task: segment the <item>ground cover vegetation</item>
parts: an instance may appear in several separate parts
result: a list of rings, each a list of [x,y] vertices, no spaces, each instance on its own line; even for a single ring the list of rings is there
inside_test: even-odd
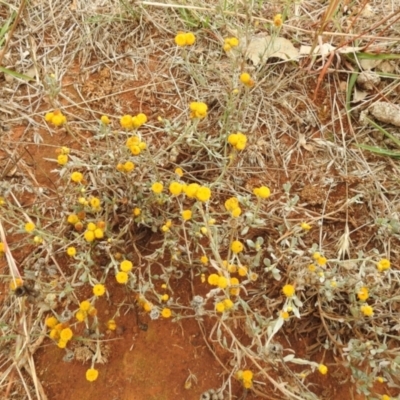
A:
[[[132,319],[143,337],[153,329],[169,335],[179,325],[185,338],[185,323],[193,323],[206,352],[215,360],[213,384],[202,381],[201,370],[180,372],[184,399],[329,399],[341,398],[394,399],[399,393],[399,186],[399,6],[398,1],[260,1],[162,2],[88,1],[69,2],[0,2],[1,141],[0,158],[1,354],[1,392],[4,399],[68,399],[77,395],[72,385],[61,394],[38,372],[49,362],[44,354],[53,350],[51,370],[77,369],[76,381],[91,397],[102,394],[114,352],[121,362],[130,346],[125,327]],[[110,399],[177,398],[165,389],[157,395],[128,394]],[[174,357],[173,350],[159,347],[159,358]]]

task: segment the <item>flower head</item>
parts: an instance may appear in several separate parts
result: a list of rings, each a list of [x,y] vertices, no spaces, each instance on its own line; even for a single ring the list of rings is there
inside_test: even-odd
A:
[[[110,124],[110,120],[108,116],[104,115],[102,115],[100,119],[101,123],[105,125],[109,125]]]
[[[164,308],[161,313],[162,317],[165,318],[170,318],[172,314],[171,310],[168,308]]]
[[[283,286],[282,290],[283,294],[287,297],[293,297],[295,293],[295,288],[294,286],[290,284],[287,284]]]
[[[182,190],[182,184],[181,184],[178,182],[174,181],[170,183],[169,188],[170,193],[175,196],[179,196],[181,194]]]
[[[116,275],[116,279],[118,283],[122,284],[126,284],[128,281],[128,276],[127,272],[121,271],[119,271]]]
[[[251,78],[250,74],[246,73],[242,73],[239,78],[242,83],[246,86],[251,87],[255,85],[255,83],[253,79]]]
[[[369,317],[373,316],[374,312],[372,307],[368,305],[364,305],[360,307],[361,312],[366,316]]]
[[[67,120],[60,110],[56,110],[52,112],[46,114],[45,117],[46,122],[49,122],[54,125],[58,127],[61,126],[66,123]]]
[[[198,188],[195,195],[196,199],[202,202],[206,202],[210,199],[211,195],[211,191],[210,188],[202,186]]]
[[[270,195],[270,190],[269,188],[265,186],[262,186],[258,188],[254,188],[253,191],[254,195],[258,197],[258,198],[265,199],[269,197]]]
[[[206,117],[207,116],[208,106],[203,102],[192,102],[189,107],[190,109],[190,118],[196,118],[201,119]]]
[[[231,248],[232,252],[236,254],[242,252],[244,248],[243,244],[240,241],[236,240],[231,243]]]
[[[196,183],[191,183],[191,184],[183,186],[183,190],[185,194],[188,198],[195,198],[196,196],[196,194],[200,187],[200,185]]]
[[[303,230],[308,231],[311,229],[311,225],[305,222],[302,222],[301,225],[300,225]]]
[[[61,330],[60,335],[61,340],[65,341],[66,342],[70,340],[72,338],[73,334],[72,330],[70,328],[66,328]]]
[[[29,222],[25,224],[24,228],[27,233],[30,233],[34,231],[35,229],[36,228],[34,223],[33,222]]]
[[[186,33],[182,32],[178,32],[178,33],[175,37],[175,42],[177,46],[181,47],[193,45],[195,43],[196,39],[195,35],[191,32]]]
[[[181,214],[184,221],[190,220],[192,217],[192,211],[190,210],[183,210]]]
[[[369,297],[369,292],[367,287],[363,287],[358,291],[357,296],[361,301],[366,301]]]
[[[132,262],[128,260],[125,260],[120,263],[120,270],[124,272],[129,272],[131,271],[133,267],[133,263]]]
[[[117,327],[117,325],[115,321],[116,320],[110,319],[112,320],[108,320],[106,326],[107,324],[107,329],[112,330],[110,331],[115,331]]]
[[[79,307],[81,311],[88,311],[91,307],[91,303],[87,300],[85,300],[81,302]]]
[[[381,259],[377,264],[377,269],[381,272],[386,270],[390,268],[391,264],[389,260],[387,259]]]
[[[233,133],[228,136],[228,143],[232,145],[235,149],[240,151],[245,149],[247,141],[247,136],[240,132],[236,132],[238,133]]]
[[[225,310],[225,306],[224,302],[217,302],[215,305],[215,310],[220,313],[223,313]]]
[[[96,369],[92,368],[91,368],[86,371],[86,380],[90,382],[97,380],[99,372]]]
[[[120,118],[120,124],[123,128],[128,129],[132,129],[133,127],[132,116],[130,115],[125,115]]]
[[[63,165],[67,164],[68,160],[68,155],[64,154],[59,154],[57,158],[57,160],[58,164],[63,166]]]
[[[239,44],[239,40],[235,37],[229,37],[224,39],[224,43],[223,47],[224,51],[228,52],[229,51],[233,48],[238,46]]]
[[[219,277],[217,274],[210,274],[207,279],[207,282],[211,285],[216,286],[218,285]]]
[[[93,293],[94,295],[99,297],[103,295],[105,295],[104,294],[106,290],[104,285],[102,284],[96,284],[93,288]]]
[[[320,364],[318,367],[318,371],[323,375],[326,375],[328,371],[327,365],[326,367],[324,364]]]
[[[71,257],[74,257],[76,254],[76,248],[74,247],[68,247],[66,250],[67,255]]]
[[[159,182],[156,182],[152,184],[151,188],[153,192],[153,193],[158,194],[160,194],[163,190],[163,184]]]
[[[49,316],[51,317],[46,318],[45,322],[46,326],[50,328],[51,329],[55,328],[55,326],[59,323],[57,319],[53,316]]]
[[[76,183],[81,183],[83,181],[83,177],[82,173],[76,171],[72,173],[70,178],[71,178],[72,181]]]
[[[281,27],[283,23],[282,16],[281,14],[276,14],[273,18],[273,23],[275,27]]]

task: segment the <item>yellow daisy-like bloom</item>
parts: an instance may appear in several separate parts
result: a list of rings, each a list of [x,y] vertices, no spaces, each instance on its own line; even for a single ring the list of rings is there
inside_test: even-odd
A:
[[[253,372],[249,370],[244,370],[242,374],[242,379],[246,381],[251,381],[253,378]]]
[[[145,302],[144,304],[143,302],[143,308],[146,312],[150,312],[152,310],[153,306],[153,304],[149,302]]]
[[[206,227],[202,227],[201,226],[200,231],[203,235],[206,235],[208,231]]]
[[[391,397],[388,395],[385,394],[381,396],[381,400],[391,400]]]
[[[75,317],[79,322],[83,322],[86,318],[87,317],[87,313],[86,311],[78,310],[75,315]]]
[[[62,330],[61,329],[60,335],[60,339],[67,342],[68,341],[73,337],[73,333],[71,329],[70,328],[66,328]]]
[[[227,278],[223,276],[219,276],[218,279],[218,281],[217,286],[222,289],[226,288],[228,286],[228,282]]]
[[[179,196],[181,194],[182,190],[182,184],[181,184],[178,182],[174,181],[170,183],[169,188],[170,193],[175,196]]]
[[[68,247],[66,250],[67,255],[71,257],[74,257],[76,254],[76,248],[74,247]]]
[[[93,294],[98,297],[103,296],[106,290],[105,286],[102,284],[96,284],[93,288]]]
[[[226,209],[229,211],[232,211],[238,207],[239,207],[239,202],[237,198],[236,197],[232,197],[228,199],[227,199],[224,204]]]
[[[72,173],[70,178],[71,178],[72,181],[76,183],[81,183],[83,180],[83,174],[79,172],[76,171]]]
[[[238,150],[240,151],[245,149],[247,142],[247,136],[240,132],[236,132],[238,133],[233,133],[228,136],[228,143],[230,144]]]
[[[67,164],[68,160],[68,155],[64,154],[59,154],[57,158],[57,161],[59,165],[63,165],[62,166]]]
[[[364,305],[360,307],[361,312],[366,316],[369,317],[373,316],[374,312],[372,307],[368,305]]]
[[[23,280],[19,278],[16,278],[12,280],[9,285],[10,289],[14,291],[15,290],[19,287],[21,287],[23,284]]]
[[[219,276],[216,274],[210,274],[207,279],[207,280],[210,285],[217,286],[219,281]]]
[[[57,344],[58,347],[62,349],[66,348],[67,344],[68,344],[68,341],[63,341],[65,340],[60,339]]]
[[[161,313],[162,317],[165,318],[170,318],[172,314],[171,310],[168,308],[164,308]]]
[[[225,306],[224,302],[219,302],[215,304],[215,310],[220,313],[223,313],[225,310]]]
[[[123,170],[126,172],[130,172],[135,168],[135,164],[133,162],[129,161],[128,161],[123,164]]]
[[[270,190],[269,188],[265,186],[261,186],[261,187],[253,189],[253,194],[259,198],[264,199],[270,197]]]
[[[167,294],[163,294],[162,296],[161,294],[160,300],[165,302],[168,301],[169,297],[169,295]]]
[[[86,380],[90,382],[97,380],[99,372],[96,369],[92,368],[91,368],[86,371]]]
[[[246,73],[242,73],[239,78],[242,83],[246,86],[251,87],[255,85],[255,83],[253,79],[251,78],[250,74]]]
[[[108,116],[104,115],[102,115],[100,119],[100,120],[104,125],[108,125],[110,124],[110,120]]]
[[[121,271],[119,271],[116,275],[116,279],[118,283],[122,284],[126,284],[128,281],[128,276],[127,272]]]
[[[34,243],[37,244],[42,244],[43,242],[43,238],[39,236],[35,236],[33,239]]]
[[[156,182],[152,184],[151,188],[153,192],[153,193],[158,194],[160,194],[163,190],[163,184],[159,182]]]
[[[381,272],[389,269],[391,265],[390,261],[387,259],[381,259],[377,264],[377,269]]]
[[[52,329],[49,333],[49,337],[54,340],[60,339],[59,338],[59,330],[55,329]]]
[[[124,272],[130,272],[133,268],[133,264],[132,262],[128,260],[125,260],[120,263],[120,270]]]
[[[88,231],[85,231],[84,235],[84,239],[88,242],[93,242],[95,239],[95,235],[94,231],[86,230]]]
[[[281,14],[276,14],[273,18],[273,23],[275,27],[281,27],[283,23],[282,16]]]
[[[138,128],[146,123],[148,119],[147,120],[147,116],[143,113],[141,113],[132,118],[132,123],[134,128]]]
[[[45,116],[46,123],[47,122],[49,122],[58,127],[66,123],[67,120],[60,110],[56,110],[53,112],[47,113]]]
[[[180,177],[182,177],[184,174],[182,169],[178,167],[179,168],[176,168],[174,172]]]
[[[73,225],[75,225],[78,221],[79,223],[79,217],[75,214],[70,214],[67,218],[67,222]]]
[[[295,293],[295,288],[294,286],[290,284],[285,284],[282,289],[282,293],[287,297],[293,297]]]
[[[206,117],[207,115],[208,107],[206,103],[200,102],[192,102],[189,107],[190,109],[190,118],[195,118],[202,119]]]
[[[238,272],[239,276],[245,277],[246,276],[248,272],[248,268],[245,266],[239,266],[238,268]]]
[[[240,207],[238,207],[233,210],[231,212],[232,217],[235,218],[239,217],[241,215],[242,211]]]
[[[29,222],[25,224],[24,228],[27,233],[30,233],[34,231],[35,229],[36,228],[34,223],[33,222]]]
[[[308,267],[308,270],[311,272],[315,272],[317,268],[314,264],[310,264]]]
[[[376,381],[380,383],[384,383],[385,381],[385,379],[383,377],[379,376],[377,376],[376,379]]]
[[[196,199],[202,202],[208,202],[211,196],[211,192],[210,188],[201,186],[197,191],[195,197],[196,195]]]
[[[123,128],[128,129],[132,129],[133,127],[132,116],[130,115],[124,115],[124,116],[120,118],[120,124]]]
[[[186,221],[191,219],[192,217],[192,211],[190,210],[183,210],[181,214],[183,219],[184,220]]]
[[[369,297],[369,292],[367,287],[362,287],[357,294],[357,297],[362,301],[366,301]]]
[[[290,316],[288,312],[286,311],[281,311],[280,313],[280,317],[284,319],[285,320],[289,319]]]
[[[194,44],[196,40],[196,39],[195,35],[191,32],[186,33],[182,32],[178,32],[178,33],[175,37],[175,43],[180,47],[189,46]]]
[[[301,225],[300,225],[303,230],[308,231],[311,229],[311,225],[307,224],[309,223],[303,222],[302,221]]]
[[[134,216],[139,216],[141,213],[141,209],[137,207],[132,210],[134,211],[132,211]]]
[[[229,298],[227,298],[223,300],[223,304],[224,304],[226,310],[231,310],[229,309],[233,308],[234,304]]]
[[[237,254],[243,251],[244,247],[242,243],[240,241],[234,240],[231,245],[231,249],[233,253]]]
[[[238,46],[239,44],[239,40],[235,37],[224,38],[224,44],[223,48],[225,51],[229,51],[233,48]]]
[[[89,222],[91,223],[88,223],[87,228],[88,231],[92,231],[94,232],[97,228],[96,224],[93,223],[93,222]]]
[[[209,261],[208,257],[205,255],[203,255],[200,259],[200,260],[203,265],[207,265]]]
[[[5,244],[2,242],[0,242],[0,253],[5,253]]]
[[[188,32],[187,34],[186,32],[186,44],[188,45],[192,45],[194,44],[196,39],[194,34],[192,32]]]
[[[91,307],[91,303],[87,300],[85,300],[80,303],[79,307],[81,311],[88,311]]]
[[[96,230],[95,228],[94,235],[96,239],[102,239],[104,237],[104,233],[103,229],[97,228]]]
[[[196,196],[197,191],[200,189],[200,185],[196,183],[192,183],[183,187],[183,190],[185,194],[188,198],[195,198]]]
[[[247,389],[250,389],[251,388],[253,383],[251,382],[253,381],[243,380],[243,387]]]
[[[45,323],[47,327],[51,329],[55,328],[55,326],[59,323],[58,320],[53,316],[49,316],[51,317],[46,318]]]
[[[108,323],[106,324],[107,328],[108,329],[112,331],[115,331],[117,327],[116,321],[112,319],[106,322]]]
[[[240,291],[239,285],[239,281],[237,278],[233,277],[230,279],[230,283],[231,287],[229,291],[230,295],[234,296],[238,296]]]
[[[323,364],[321,364],[318,366],[318,370],[322,375],[326,375],[328,371],[328,370],[327,366]]]
[[[99,198],[95,197],[91,198],[89,202],[91,207],[94,209],[99,209],[101,204],[101,202]]]

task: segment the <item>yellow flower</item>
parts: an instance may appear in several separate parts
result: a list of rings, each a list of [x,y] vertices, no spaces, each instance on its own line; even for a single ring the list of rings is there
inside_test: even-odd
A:
[[[228,199],[227,199],[224,204],[226,209],[229,211],[233,211],[235,208],[239,207],[239,202],[237,198],[236,197],[232,197]]]
[[[287,297],[293,297],[295,293],[295,288],[294,286],[290,284],[286,284],[282,289],[283,294]]]
[[[224,302],[218,302],[215,304],[215,308],[217,312],[222,313],[225,311],[225,306]]]
[[[269,188],[265,186],[261,186],[261,187],[253,189],[253,193],[259,198],[264,199],[268,198],[270,195],[270,190]]]
[[[96,369],[92,368],[91,368],[86,371],[86,380],[90,382],[97,380],[99,372]]]
[[[385,381],[385,379],[383,377],[379,376],[377,378],[376,376],[376,381],[380,383],[384,383]]]
[[[148,303],[147,301],[143,303],[143,308],[146,312],[150,312],[152,310],[153,306],[153,304],[149,302]]]
[[[316,266],[313,264],[311,264],[308,266],[308,270],[311,272],[315,272],[316,270]]]
[[[190,113],[190,118],[196,118],[201,119],[206,117],[207,115],[208,108],[207,104],[206,104],[202,102],[192,102],[189,107],[191,112]]]
[[[93,232],[95,231],[97,227],[95,226],[97,225],[92,222],[90,222],[89,224],[88,222],[87,229],[89,231],[93,231]]]
[[[35,244],[39,244],[43,243],[43,238],[39,236],[34,236],[33,240]]]
[[[188,198],[195,198],[196,196],[197,191],[200,189],[200,185],[196,183],[192,183],[188,185],[183,187],[183,190],[185,194]]]
[[[108,125],[110,124],[110,120],[108,116],[104,115],[102,115],[100,119],[101,121],[104,125]]]
[[[99,209],[101,204],[101,202],[99,198],[95,197],[91,198],[89,202],[91,207],[94,209]]]
[[[183,210],[181,214],[183,219],[184,220],[186,221],[191,219],[192,217],[192,211],[190,210]]]
[[[0,255],[2,255],[2,253],[5,253],[5,244],[2,242],[0,242]]]
[[[169,190],[172,195],[179,196],[181,194],[182,190],[182,184],[178,183],[180,182],[172,181],[169,186]]]
[[[242,149],[243,151],[246,146],[247,140],[247,136],[240,132],[235,133],[231,134],[228,137],[228,143],[230,144],[238,150],[241,151]]]
[[[231,287],[229,293],[230,291],[230,295],[234,296],[238,296],[240,291],[239,285],[239,281],[237,278],[233,277],[230,279],[230,283]]]
[[[85,300],[81,302],[79,307],[81,311],[88,311],[91,307],[91,303],[87,300]]]
[[[123,128],[128,129],[134,128],[133,127],[132,116],[130,115],[124,115],[124,116],[120,118],[120,124]]]
[[[251,381],[253,379],[253,375],[252,371],[248,370],[244,370],[242,374],[242,379],[246,381]]]
[[[139,216],[141,213],[141,209],[137,207],[133,209],[133,215],[135,216]]]
[[[301,228],[306,231],[309,231],[311,229],[311,225],[307,224],[309,223],[303,222],[301,224]]]
[[[29,222],[25,224],[24,228],[27,233],[30,233],[35,230],[35,224],[31,222]]]
[[[45,325],[46,323],[46,326],[50,328],[51,329],[52,329],[59,323],[57,319],[53,316],[49,316],[51,317],[46,318]]]
[[[62,349],[66,348],[67,344],[68,344],[68,341],[63,341],[65,340],[60,339],[57,344],[58,347]]]
[[[236,254],[242,252],[244,248],[243,244],[239,241],[236,240],[232,242],[231,246],[231,250]]]
[[[208,278],[207,279],[207,280],[210,285],[217,286],[219,281],[219,276],[216,274],[210,274]]]
[[[70,328],[66,328],[62,330],[61,329],[60,335],[60,339],[66,342],[70,340],[72,338],[73,334],[72,330]]]
[[[232,308],[234,304],[229,298],[227,298],[223,300],[223,303],[226,310],[228,310]]]
[[[58,127],[66,123],[66,118],[62,113],[60,110],[56,110],[53,112],[48,113],[45,115],[45,119],[48,123],[49,122]]]
[[[250,389],[252,386],[252,381],[244,380],[243,381],[243,387],[247,389]]]
[[[67,164],[68,160],[68,155],[64,154],[59,154],[57,158],[57,160],[58,164],[63,166],[63,165]]]
[[[200,260],[203,265],[207,265],[209,261],[208,257],[205,255],[203,255],[200,259]]]
[[[282,15],[280,14],[276,14],[273,18],[273,23],[275,27],[281,27],[283,23],[282,19]]]
[[[167,301],[169,299],[169,295],[168,294],[164,294],[160,297],[161,301]]]
[[[211,196],[211,192],[210,188],[201,186],[203,187],[198,188],[198,189],[195,196],[196,196],[196,199],[203,202],[207,202],[210,198]]]
[[[75,225],[78,221],[79,223],[79,217],[75,214],[70,214],[67,219],[67,222],[73,225]]]
[[[67,255],[71,257],[74,257],[76,254],[76,248],[74,247],[68,247],[66,250]]]
[[[323,375],[326,375],[328,371],[327,365],[326,367],[324,364],[320,364],[318,367],[318,371]]]
[[[103,295],[105,295],[104,294],[106,290],[104,285],[102,284],[96,284],[93,288],[93,293],[94,295],[99,297]]]
[[[87,315],[86,311],[78,310],[75,315],[75,317],[79,322],[83,322],[86,319]]]
[[[170,318],[172,314],[171,310],[168,308],[164,308],[161,313],[162,317],[165,318]]]
[[[248,272],[248,268],[245,266],[239,266],[238,271],[239,276],[243,276],[242,277],[246,276]]]
[[[120,270],[124,272],[129,272],[131,271],[133,267],[133,263],[132,262],[128,260],[125,260],[120,263]]]
[[[217,286],[222,289],[226,288],[228,286],[228,282],[227,278],[224,277],[224,276],[220,276],[219,275],[218,280]]]
[[[132,118],[132,124],[134,128],[138,128],[143,125],[147,122],[147,116],[143,113],[141,113]]]
[[[192,32],[185,33],[181,32],[177,32],[179,33],[175,36],[175,43],[180,47],[189,46],[194,44],[196,39],[195,36]]]
[[[239,217],[241,215],[242,211],[240,207],[238,207],[233,210],[231,212],[232,217],[235,218]]]
[[[153,183],[151,187],[152,191],[156,194],[160,194],[163,190],[163,184],[159,182],[154,182],[156,183]]]
[[[203,235],[206,235],[208,231],[206,227],[202,227],[201,226],[200,231]]]
[[[369,297],[369,292],[367,287],[362,287],[357,294],[357,297],[362,301],[366,301]]]
[[[184,176],[182,175],[184,174],[182,169],[178,167],[179,168],[176,168],[174,172],[180,177]]]
[[[94,235],[96,239],[102,239],[104,237],[104,233],[103,229],[98,228],[94,230]]]
[[[389,260],[387,259],[381,259],[377,264],[377,269],[381,272],[386,270],[390,268],[391,264]]]
[[[130,172],[135,168],[135,164],[133,162],[129,161],[128,161],[123,164],[123,170],[126,172]]]
[[[372,307],[368,305],[364,305],[360,307],[361,312],[366,316],[369,317],[373,316],[374,312]]]
[[[250,87],[254,86],[255,82],[254,81],[248,73],[242,73],[239,78],[242,83],[246,86]]]
[[[107,329],[112,330],[110,331],[115,331],[117,327],[117,325],[115,321],[116,320],[110,319],[112,320],[107,321]]]
[[[86,232],[85,230],[84,237],[87,242],[93,242],[95,239],[95,235],[94,231],[87,230]]]
[[[285,320],[289,319],[290,316],[288,312],[286,311],[281,311],[280,313],[280,317]]]
[[[381,400],[391,400],[391,397],[388,395],[385,394],[381,396]]]
[[[122,284],[126,284],[128,281],[128,275],[127,273],[123,271],[119,271],[116,275],[116,279],[118,283]]]
[[[239,44],[239,40],[235,37],[224,38],[224,45],[223,47],[225,51],[228,51],[232,49],[230,48],[237,47]]]
[[[76,183],[78,183],[82,182],[83,178],[83,177],[82,173],[76,171],[71,174],[71,180]]]

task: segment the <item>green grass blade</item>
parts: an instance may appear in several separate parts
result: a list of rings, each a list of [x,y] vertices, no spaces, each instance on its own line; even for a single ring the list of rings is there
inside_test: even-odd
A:
[[[368,122],[370,124],[377,129],[384,135],[390,139],[400,148],[400,140],[395,137],[373,121],[367,118],[366,119]]]
[[[355,84],[357,80],[358,74],[358,66],[352,74],[351,74],[348,85],[346,95],[346,106],[347,112],[350,112],[351,108],[351,102],[353,90]]]
[[[400,159],[400,152],[396,151],[388,150],[378,147],[371,146],[360,144],[361,145],[357,145],[357,147],[364,149],[379,155],[392,157],[393,158]]]
[[[4,73],[12,76],[16,78],[28,81],[32,80],[34,79],[26,75],[24,75],[0,66],[0,71]]]

